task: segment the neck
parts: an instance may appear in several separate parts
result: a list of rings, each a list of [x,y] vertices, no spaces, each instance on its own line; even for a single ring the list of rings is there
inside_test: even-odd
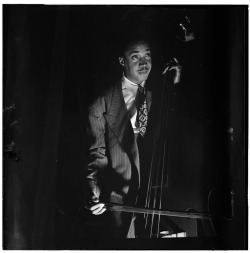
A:
[[[139,86],[139,85],[143,87],[145,86],[145,81],[143,81],[140,83],[136,83],[132,81],[125,76],[125,74],[123,74],[123,77],[124,81],[128,82],[130,84],[135,86]]]

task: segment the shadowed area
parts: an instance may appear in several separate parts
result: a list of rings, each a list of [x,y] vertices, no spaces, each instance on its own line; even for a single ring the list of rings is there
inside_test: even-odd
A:
[[[246,200],[245,131],[246,121],[245,114],[246,98],[245,67],[247,6],[98,6],[84,5],[80,6],[26,5],[3,5],[3,145],[4,149],[3,166],[3,248],[10,250],[44,249],[220,249],[247,249],[246,232],[247,209]],[[161,206],[167,209],[200,212],[213,211],[222,215],[230,213],[230,189],[234,191],[234,212],[235,218],[230,221],[202,222],[194,219],[166,217],[162,219],[162,229],[187,233],[188,238],[176,239],[120,241],[98,239],[95,233],[102,222],[102,217],[93,217],[83,207],[84,186],[83,181],[83,171],[86,165],[86,114],[88,106],[98,94],[104,91],[121,78],[122,70],[118,63],[117,55],[123,43],[117,43],[128,34],[133,34],[138,27],[141,33],[147,32],[152,42],[152,55],[153,67],[147,86],[154,94],[153,101],[156,105],[160,102],[162,79],[161,73],[163,64],[174,55],[184,68],[180,86],[173,90],[173,99],[170,113],[169,158],[164,180],[165,184]],[[190,17],[194,34],[189,34],[186,40],[178,25],[184,16]],[[151,158],[153,134],[147,137],[149,144],[145,147],[144,155]],[[159,114],[155,105],[149,127],[153,132]],[[117,178],[117,184],[127,184]],[[228,134],[228,129],[233,129],[233,135]],[[147,174],[147,161],[143,181]]]

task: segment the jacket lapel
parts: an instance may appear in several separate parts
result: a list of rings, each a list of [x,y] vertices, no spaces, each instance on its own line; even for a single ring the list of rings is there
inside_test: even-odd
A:
[[[122,144],[125,131],[129,122],[129,114],[124,101],[121,88],[121,83],[118,83],[118,84],[114,86],[113,91],[110,95],[109,97],[106,97],[107,111],[104,115],[105,118],[109,126],[115,135],[119,142],[120,144],[121,142]]]
[[[139,159],[138,148],[135,139],[132,127],[129,116],[129,113],[126,107],[122,92],[121,82],[120,82],[114,86],[113,91],[110,97],[106,97],[106,102],[108,105],[107,112],[104,116],[110,128],[116,137],[118,141],[124,149],[136,166],[139,173]]]
[[[139,155],[138,146],[137,146],[132,127],[130,120],[129,113],[126,107],[122,92],[122,85],[120,80],[113,88],[113,92],[109,93],[105,98],[107,106],[107,111],[104,116],[111,130],[114,134],[121,145],[130,158],[134,163],[137,168],[139,175],[140,179],[140,168]],[[148,111],[150,111],[152,99],[152,93],[149,91],[147,91],[146,96],[147,101]]]

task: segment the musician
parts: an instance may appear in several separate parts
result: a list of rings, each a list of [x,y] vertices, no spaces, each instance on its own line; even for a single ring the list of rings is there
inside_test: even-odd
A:
[[[97,229],[100,237],[136,238],[135,219],[136,215],[129,213],[112,211],[106,211],[105,202],[117,203],[132,206],[136,205],[137,199],[141,186],[141,176],[143,172],[140,167],[141,161],[137,141],[139,139],[143,140],[147,134],[147,126],[150,115],[152,96],[151,92],[147,90],[147,80],[151,72],[152,66],[152,54],[149,41],[141,38],[130,38],[131,40],[126,42],[118,59],[119,63],[123,68],[123,74],[120,80],[96,99],[88,108],[88,124],[87,128],[88,140],[88,163],[86,173],[86,181],[87,185],[85,202],[85,206],[92,214],[100,217],[104,224],[103,226]],[[167,64],[163,72],[175,70],[176,74],[173,82],[178,82],[180,77],[180,66],[175,58],[172,62]]]

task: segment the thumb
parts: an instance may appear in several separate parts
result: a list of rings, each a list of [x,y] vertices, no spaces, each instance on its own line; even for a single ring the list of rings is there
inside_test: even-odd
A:
[[[100,200],[96,197],[93,197],[92,201],[95,203],[98,203],[99,201]]]

